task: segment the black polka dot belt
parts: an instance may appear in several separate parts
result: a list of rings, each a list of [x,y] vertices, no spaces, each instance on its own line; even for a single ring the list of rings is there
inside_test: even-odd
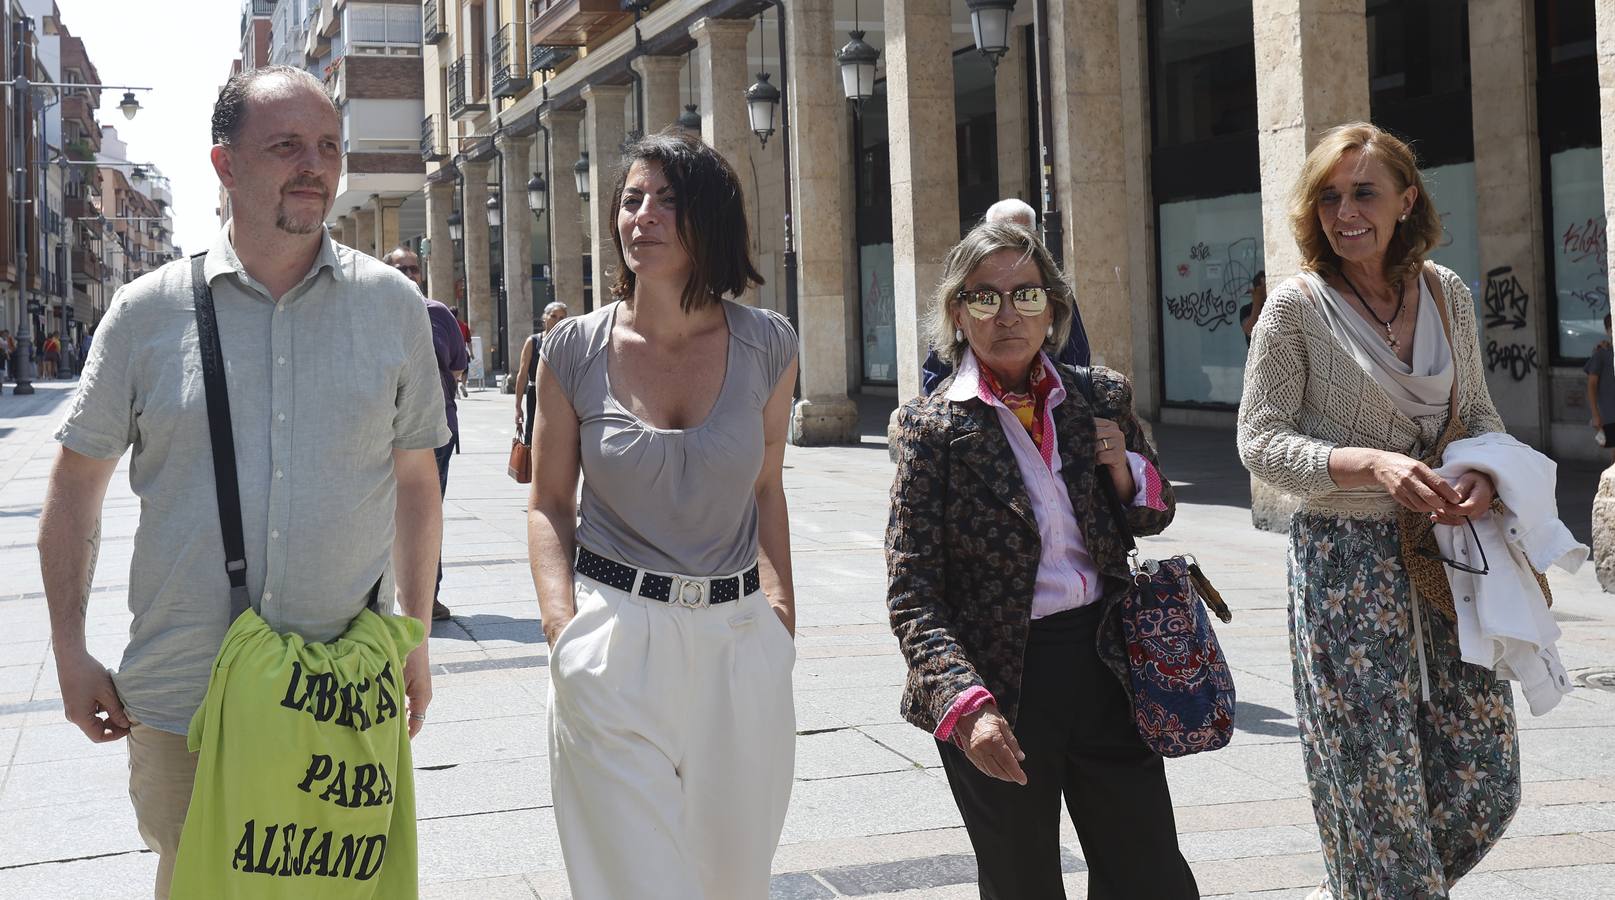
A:
[[[609,587],[651,600],[692,608],[697,608],[735,601],[760,589],[759,567],[754,564],[742,574],[727,577],[693,578],[638,569],[601,556],[580,546],[577,550],[575,573]]]

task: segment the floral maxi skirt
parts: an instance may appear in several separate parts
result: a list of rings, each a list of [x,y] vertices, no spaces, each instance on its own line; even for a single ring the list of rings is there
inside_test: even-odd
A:
[[[1400,900],[1448,897],[1447,889],[1484,857],[1510,822],[1520,799],[1520,768],[1511,690],[1491,670],[1461,662],[1454,625],[1427,607],[1414,610],[1409,579],[1400,562],[1398,526],[1394,521],[1358,520],[1302,511],[1292,519],[1289,561],[1291,646],[1298,721],[1312,801],[1326,864],[1326,885],[1336,900]],[[1429,699],[1424,701],[1416,636],[1422,632]]]

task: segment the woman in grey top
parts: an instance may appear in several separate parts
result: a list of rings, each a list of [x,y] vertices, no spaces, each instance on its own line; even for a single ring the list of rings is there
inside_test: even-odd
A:
[[[618,269],[609,306],[556,325],[542,344],[529,529],[530,559],[550,653],[550,765],[557,822],[572,892],[577,900],[665,897],[711,900],[760,900],[768,895],[770,867],[791,790],[795,726],[791,692],[794,616],[787,507],[780,478],[797,354],[797,337],[782,316],[727,300],[762,282],[751,260],[741,184],[727,161],[697,139],[670,130],[629,145],[614,192]],[[582,469],[581,509],[574,503]]]

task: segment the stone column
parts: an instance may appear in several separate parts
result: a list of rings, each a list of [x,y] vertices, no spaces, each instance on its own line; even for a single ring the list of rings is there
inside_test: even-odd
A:
[[[1468,5],[1473,109],[1484,112],[1473,117],[1476,192],[1481,201],[1476,208],[1480,272],[1462,274],[1472,279],[1484,278],[1481,288],[1480,346],[1521,347],[1545,362],[1549,354],[1541,189],[1541,168],[1536,111],[1535,5],[1521,0],[1472,0]],[[1540,448],[1547,448],[1550,379],[1544,374],[1516,382],[1506,371],[1488,372],[1489,391],[1511,435]]]
[[[352,235],[354,226],[351,216],[339,216],[331,227],[331,233],[334,240],[351,248],[353,240]]]
[[[849,237],[843,230],[841,203],[852,170],[847,131],[847,111],[835,68],[824,64],[837,50],[833,0],[797,0],[787,8],[789,68],[793,76],[789,94],[792,123],[812,123],[805,127],[792,127],[793,171],[793,215],[798,264],[798,315],[801,399],[794,406],[791,431],[793,443],[806,446],[857,441],[858,411],[848,396],[845,310],[847,303],[845,283]]]
[[[1253,0],[1265,267],[1270,285],[1276,285],[1299,271],[1299,256],[1288,223],[1289,192],[1309,151],[1324,131],[1339,124],[1370,119],[1367,37],[1364,0]]]
[[[454,209],[454,180],[430,182],[426,185],[428,257],[425,261],[428,281],[428,296],[453,308],[458,306],[455,291],[455,246],[449,234],[448,220]]]
[[[505,297],[507,308],[506,352],[507,369],[519,362],[522,345],[533,330],[533,322],[537,317],[533,307],[532,254],[532,217],[527,204],[526,184],[531,176],[530,156],[533,143],[532,137],[520,137],[501,132],[494,141],[501,154],[501,203]]]
[[[481,337],[483,349],[482,361],[485,373],[490,373],[497,334],[497,322],[491,280],[490,232],[486,216],[486,203],[489,196],[488,183],[491,163],[487,161],[475,162],[467,160],[460,164],[463,178],[462,191],[462,220],[468,321],[473,337]]]
[[[748,70],[747,39],[752,27],[751,20],[726,20],[703,18],[690,27],[690,33],[697,43],[695,63],[699,68],[702,139],[721,153],[740,174],[748,192],[755,189],[746,160],[751,135],[747,108],[742,96],[754,77]]]
[[[355,207],[352,214],[355,225],[353,247],[360,252],[374,256],[378,254],[375,245],[375,208],[368,206]]]
[[[1161,399],[1159,372],[1160,352],[1155,239],[1155,206],[1149,178],[1148,156],[1151,145],[1148,31],[1143,0],[1122,0],[1118,4],[1119,56],[1123,131],[1121,139],[1127,187],[1126,201],[1130,272],[1127,283],[1131,296],[1133,367],[1129,375],[1134,387],[1134,410],[1147,420],[1158,417]]]
[[[583,223],[586,207],[576,190],[573,168],[581,153],[579,133],[583,113],[574,111],[545,110],[541,115],[541,122],[549,131],[550,153],[550,170],[546,175],[548,186],[548,210],[551,247],[551,277],[556,299],[568,306],[571,315],[586,312],[581,261],[585,251]]]
[[[884,9],[893,229],[893,277],[899,404],[920,394],[920,367],[929,347],[920,329],[941,274],[943,257],[959,237],[956,224],[959,218],[950,4],[941,0],[889,0]]]
[[[372,196],[371,203],[374,213],[374,244],[377,256],[383,258],[399,245],[399,210],[404,202],[403,198],[391,198]]]
[[[580,90],[586,106],[584,115],[590,156],[590,250],[592,261],[592,276],[596,308],[611,301],[610,285],[618,264],[612,236],[615,225],[615,203],[608,195],[613,187],[621,158],[621,148],[625,135],[625,103],[631,92],[631,86],[588,84]]]
[[[1277,285],[1299,271],[1299,255],[1289,226],[1288,205],[1290,191],[1308,152],[1325,130],[1341,123],[1370,119],[1367,37],[1364,0],[1253,0],[1265,269],[1269,285]],[[1257,528],[1283,532],[1298,499],[1252,477],[1252,519]]]
[[[1036,209],[1041,207],[1037,197],[1029,193],[1028,150],[1036,141],[1036,123],[1029,121],[1027,92],[1035,87],[1026,80],[1026,60],[1034,48],[1027,43],[1023,26],[1012,25],[1009,35],[1009,50],[997,67],[995,78],[995,95],[997,130],[998,199],[1019,198],[1027,201]]]
[[[634,70],[641,76],[645,99],[645,116],[644,129],[647,134],[655,133],[675,123],[681,111],[679,75],[685,59],[680,56],[647,56],[635,58],[631,64]]]

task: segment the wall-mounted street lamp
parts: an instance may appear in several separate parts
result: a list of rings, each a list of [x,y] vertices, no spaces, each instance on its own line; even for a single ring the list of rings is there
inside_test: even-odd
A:
[[[126,90],[121,101],[118,106],[127,120],[132,120],[142,107],[136,98],[132,90]]]
[[[460,212],[454,212],[449,215],[447,222],[451,241],[458,242],[462,240],[464,235],[463,220]]]
[[[540,217],[547,207],[547,183],[541,173],[535,173],[527,183],[527,199],[529,208],[536,218]]]
[[[586,202],[589,200],[589,178],[590,168],[589,153],[584,151],[573,167],[576,190],[581,199]]]
[[[999,59],[1008,52],[1009,21],[1016,0],[966,0],[970,14],[975,46],[988,60],[995,70]]]
[[[502,216],[499,196],[495,194],[490,196],[486,203],[486,214],[488,225],[492,228],[499,228],[502,224]]]

